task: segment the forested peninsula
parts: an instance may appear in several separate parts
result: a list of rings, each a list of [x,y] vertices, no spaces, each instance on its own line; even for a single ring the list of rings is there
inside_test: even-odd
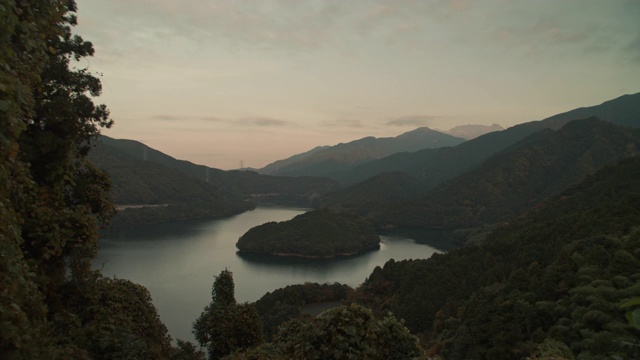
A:
[[[278,256],[312,258],[332,258],[356,255],[365,251],[379,248],[380,239],[370,224],[358,217],[344,214],[337,214],[327,211],[312,211],[283,222],[271,222],[252,228],[239,239],[236,245],[240,253],[251,253],[266,254]]]

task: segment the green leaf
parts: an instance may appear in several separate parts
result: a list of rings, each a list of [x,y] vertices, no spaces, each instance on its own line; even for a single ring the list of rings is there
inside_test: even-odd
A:
[[[640,309],[634,309],[636,310],[626,312],[625,316],[631,326],[637,329],[640,329]]]
[[[628,308],[633,306],[640,305],[640,297],[636,297],[629,300],[620,305],[620,307],[621,309]]]

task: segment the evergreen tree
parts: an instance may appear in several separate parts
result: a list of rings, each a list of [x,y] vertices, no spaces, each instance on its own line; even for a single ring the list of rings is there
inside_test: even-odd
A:
[[[44,35],[55,36],[59,35],[59,25],[66,9],[60,1],[33,0],[29,1],[0,0],[0,159],[0,254],[0,324],[0,358],[54,358],[55,350],[49,335],[49,325],[47,321],[47,308],[37,279],[44,275],[34,272],[33,262],[26,261],[30,256],[24,252],[23,225],[24,204],[31,195],[30,191],[37,186],[30,175],[30,164],[22,162],[19,141],[29,121],[35,114],[35,102],[34,89],[42,83],[41,74],[53,48],[49,48]]]
[[[33,112],[23,119],[23,130],[18,139],[19,150],[17,160],[28,166],[29,175],[32,180],[24,189],[23,196],[12,199],[20,211],[23,222],[22,231],[23,242],[22,248],[26,258],[36,263],[36,271],[43,276],[43,285],[50,306],[57,306],[56,289],[67,279],[67,275],[80,276],[90,270],[90,262],[97,250],[98,227],[112,216],[113,208],[109,193],[110,182],[107,176],[93,167],[86,159],[90,141],[98,135],[100,127],[110,127],[112,123],[105,105],[94,105],[92,98],[101,94],[101,82],[87,69],[79,69],[75,67],[80,59],[93,55],[94,51],[91,43],[72,33],[70,28],[77,23],[75,1],[49,1],[57,11],[54,26],[37,34],[44,39],[46,50],[39,83],[32,88]],[[34,5],[32,11],[37,13],[38,7]]]
[[[112,126],[105,105],[94,105],[92,98],[100,94],[101,83],[87,68],[77,68],[81,59],[94,54],[92,45],[70,31],[76,23],[76,5],[74,0],[0,0],[0,158],[0,230],[0,359],[95,358],[167,358],[171,352],[170,339],[153,306],[147,290],[129,281],[106,279],[90,268],[97,250],[98,230],[113,214],[109,178],[89,163],[86,157],[91,142],[99,133],[100,128]]]
[[[426,359],[426,355],[419,344],[417,338],[411,334],[407,328],[391,314],[381,318],[377,318],[372,311],[360,305],[353,304],[349,306],[342,306],[327,310],[311,321],[296,319],[283,324],[273,343],[265,344],[251,350],[232,354],[227,359],[362,359],[382,360],[397,359]]]
[[[225,269],[215,279],[212,291],[212,302],[205,307],[204,311],[195,322],[193,328],[196,339],[202,347],[207,348],[210,359],[218,359],[237,350],[245,349],[259,345],[263,340],[262,325],[255,306],[247,303],[237,304],[235,299],[233,278],[231,272]]]

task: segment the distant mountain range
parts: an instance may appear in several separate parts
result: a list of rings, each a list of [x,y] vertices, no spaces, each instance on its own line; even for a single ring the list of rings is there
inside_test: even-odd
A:
[[[126,206],[115,219],[116,224],[144,223],[183,219],[226,216],[243,212],[253,208],[256,203],[269,202],[281,204],[308,205],[313,198],[337,189],[339,184],[327,178],[308,177],[294,178],[263,175],[250,171],[225,171],[176,159],[137,141],[101,136],[88,158],[99,168],[105,171],[110,175],[112,183],[112,192],[115,202],[121,207]]]
[[[480,136],[491,132],[504,130],[504,128],[498,124],[486,125],[472,124],[467,125],[463,125],[457,126],[449,130],[443,132],[450,135],[470,140]]]
[[[187,218],[224,216],[245,211],[260,202],[307,205],[313,200],[315,206],[365,215],[378,226],[449,228],[469,227],[507,220],[539,204],[596,169],[619,159],[637,154],[640,144],[639,130],[628,127],[640,127],[640,93],[620,97],[597,106],[581,108],[540,120],[521,124],[501,131],[494,131],[467,141],[426,128],[420,128],[393,138],[366,138],[330,147],[317,147],[305,153],[273,163],[261,170],[290,174],[311,173],[328,175],[333,178],[274,176],[248,171],[225,171],[179,160],[133,140],[118,140],[103,136],[89,157],[92,161],[111,175],[116,202],[121,205],[153,205],[145,208],[125,210],[131,223]],[[593,118],[577,121],[572,120],[593,116],[603,117],[606,121]],[[430,145],[436,147],[412,151]],[[403,149],[386,157],[382,155]]]
[[[465,139],[422,127],[395,137],[387,137],[383,138],[367,137],[357,140],[332,146],[317,147],[307,152],[293,156],[284,160],[280,160],[266,166],[258,171],[265,174],[293,176],[330,176],[334,173],[345,171],[355,166],[399,152],[411,152],[428,148],[437,148],[456,145],[462,143]]]
[[[421,128],[394,138],[375,139],[370,137],[331,147],[317,147],[305,153],[272,163],[259,171],[272,174],[285,173],[292,176],[305,175],[314,175],[330,177],[345,186],[353,185],[385,172],[404,172],[423,182],[426,187],[432,187],[443,181],[454,177],[479,164],[493,154],[542,129],[558,129],[571,120],[582,119],[594,116],[621,125],[638,127],[636,114],[640,113],[640,94],[625,95],[598,105],[576,109],[540,120],[523,123],[501,131],[489,131],[500,129],[499,125],[465,125],[451,129],[449,133],[461,136],[455,139],[470,138],[471,140],[451,145],[439,142],[439,146],[424,146],[424,139],[418,141],[383,157],[358,157],[354,154],[364,154],[377,140],[387,142],[391,139],[406,139],[404,135],[423,132],[431,137],[442,133],[425,128]],[[348,161],[348,156],[360,159],[357,161]],[[485,134],[474,138],[474,131]]]
[[[127,201],[178,202],[202,197],[205,203],[226,201],[235,212],[253,204],[244,201],[253,195],[277,192],[314,198],[316,206],[334,217],[325,222],[314,218],[284,229],[272,222],[253,235],[255,240],[267,240],[277,246],[291,239],[295,247],[306,241],[318,246],[319,240],[303,234],[323,235],[330,226],[344,226],[338,219],[346,213],[358,213],[379,229],[393,227],[418,232],[423,229],[440,229],[467,245],[426,259],[394,261],[376,267],[363,283],[347,296],[381,315],[393,313],[436,354],[455,359],[480,358],[492,359],[572,357],[581,358],[637,358],[637,328],[621,305],[638,296],[640,189],[640,93],[479,136],[455,146],[398,153],[331,174],[351,186],[339,188],[336,182],[322,178],[266,176],[249,171],[221,171],[174,159],[137,142],[104,138],[94,155],[98,165],[112,173],[115,197],[124,196]],[[327,296],[328,292],[309,285],[267,294],[260,306],[261,315],[272,329],[299,313],[295,310],[319,296]],[[291,164],[331,148],[320,147],[294,158]],[[292,304],[272,296],[277,293],[303,303]]]
[[[212,218],[232,215],[253,209],[254,205],[249,202],[239,193],[226,189],[218,181],[206,182],[186,175],[175,169],[170,168],[155,162],[144,160],[144,153],[153,153],[152,149],[140,150],[141,158],[130,155],[127,150],[111,145],[115,140],[102,136],[100,143],[89,153],[89,158],[95,166],[107,172],[111,179],[112,187],[111,191],[119,214],[111,221],[115,225],[122,225],[160,222],[198,218]],[[136,145],[132,143],[120,142],[120,144]]]
[[[443,183],[415,200],[378,205],[370,214],[372,221],[382,226],[417,227],[455,229],[473,227],[509,221],[529,210],[542,205],[548,200],[602,167],[616,163],[625,158],[640,155],[640,129],[624,127],[593,118],[571,121],[559,130],[547,129],[531,135],[488,159],[478,168]]]
[[[356,167],[336,177],[345,183],[357,183],[317,199],[316,206],[366,214],[380,226],[451,228],[470,226],[504,220],[556,193],[571,182],[576,181],[590,172],[613,161],[635,154],[637,150],[637,130],[625,126],[640,127],[640,117],[636,111],[640,98],[640,94],[623,96],[596,106],[578,109],[542,120],[521,124],[505,130],[487,134],[454,147],[422,150],[412,153],[400,153]],[[574,116],[581,116],[587,113],[609,114],[608,122],[591,119],[567,125]]]
[[[549,117],[542,120],[523,123],[501,131],[492,132],[465,142],[457,146],[437,149],[426,149],[410,153],[399,153],[380,159],[371,161],[340,173],[334,173],[331,177],[345,185],[355,184],[385,172],[403,172],[412,176],[423,183],[422,188],[431,188],[444,181],[455,177],[477,166],[494,154],[534,133],[544,129],[557,130],[571,120],[582,119],[594,116],[599,117],[602,113],[608,116],[603,119],[619,125],[640,127],[640,121],[637,117],[639,113],[640,93],[632,95],[627,95],[605,102],[600,105],[577,109]],[[632,120],[636,116],[636,121]]]

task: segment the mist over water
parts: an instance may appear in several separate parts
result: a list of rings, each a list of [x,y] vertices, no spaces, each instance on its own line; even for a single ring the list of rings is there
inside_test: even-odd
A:
[[[224,219],[188,221],[111,229],[101,241],[100,250],[94,264],[105,276],[129,279],[146,287],[150,292],[161,318],[174,339],[193,340],[192,324],[211,300],[211,287],[215,276],[226,268],[233,272],[237,300],[241,302],[257,300],[267,292],[289,285],[307,282],[328,283],[338,282],[355,287],[363,282],[376,266],[381,266],[391,258],[396,260],[426,258],[437,252],[447,251],[455,245],[439,238],[430,242],[418,233],[381,235],[382,242],[380,250],[368,252],[356,257],[326,261],[279,259],[267,256],[238,256],[235,244],[240,236],[252,227],[271,221],[285,221],[305,212],[308,209],[277,207],[258,207],[257,209]],[[423,243],[419,244],[413,238]]]

